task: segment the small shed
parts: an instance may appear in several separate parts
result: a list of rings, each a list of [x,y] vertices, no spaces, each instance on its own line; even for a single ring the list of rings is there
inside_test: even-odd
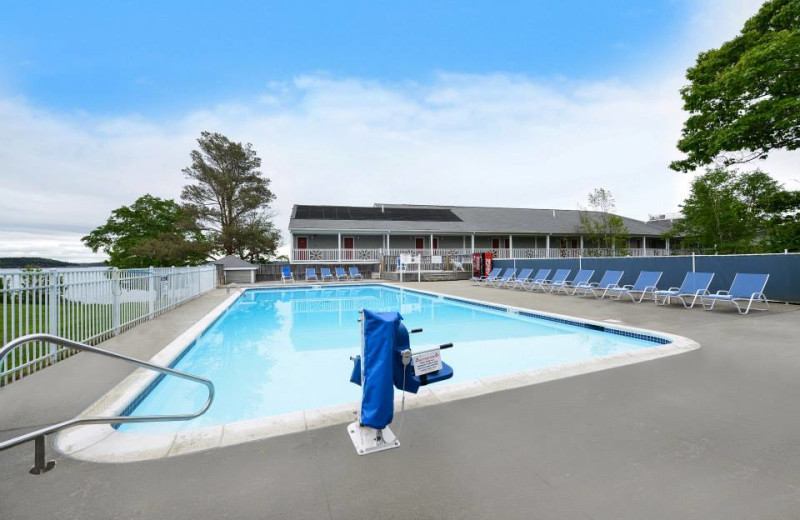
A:
[[[214,262],[216,265],[221,266],[224,273],[225,284],[234,283],[255,283],[256,277],[257,266],[238,257],[233,255],[228,255]]]

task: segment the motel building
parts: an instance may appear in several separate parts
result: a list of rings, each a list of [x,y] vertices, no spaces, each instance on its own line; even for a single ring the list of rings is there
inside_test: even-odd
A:
[[[670,229],[670,220],[643,221],[621,216],[629,234],[626,247],[619,249],[602,249],[593,244],[582,230],[581,214],[585,213],[596,218],[600,213],[575,210],[458,206],[437,206],[377,203],[368,207],[343,206],[294,205],[290,219],[291,263],[311,265],[374,264],[370,271],[391,271],[397,268],[399,258],[411,255],[427,268],[449,270],[470,264],[473,253],[490,252],[497,259],[571,258],[599,256],[655,256],[670,255],[670,242],[661,236]]]

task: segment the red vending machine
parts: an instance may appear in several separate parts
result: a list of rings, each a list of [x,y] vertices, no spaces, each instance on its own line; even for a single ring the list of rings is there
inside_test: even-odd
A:
[[[473,257],[472,261],[473,265],[473,276],[477,278],[486,276],[492,271],[492,253],[473,253]]]
[[[473,271],[473,278],[479,278],[484,275],[482,274],[483,268],[483,258],[481,253],[473,253],[472,263]]]

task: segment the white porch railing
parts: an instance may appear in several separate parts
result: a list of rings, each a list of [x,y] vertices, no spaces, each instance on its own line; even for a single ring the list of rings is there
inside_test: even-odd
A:
[[[670,256],[670,251],[666,249],[652,248],[633,248],[621,249],[599,248],[516,248],[512,249],[506,248],[493,249],[489,248],[477,248],[473,250],[469,248],[449,248],[427,249],[402,248],[384,249],[293,249],[292,254],[292,263],[379,263],[386,257],[398,257],[402,255],[418,255],[426,257],[438,257],[463,259],[469,257],[475,252],[491,252],[495,259],[526,259],[600,257],[615,257]]]
[[[213,265],[197,267],[136,269],[121,270],[106,268],[27,270],[0,270],[0,338],[3,344],[26,334],[47,333],[82,343],[97,343],[167,311],[184,302],[211,290],[216,287],[216,271]],[[0,385],[7,384],[28,374],[72,355],[74,351],[39,342],[24,345],[13,351],[0,364]]]

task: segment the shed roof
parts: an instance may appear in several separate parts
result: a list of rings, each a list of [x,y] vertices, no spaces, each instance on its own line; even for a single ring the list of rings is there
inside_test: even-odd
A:
[[[224,269],[238,270],[249,269],[255,270],[259,267],[234,255],[228,255],[213,262],[217,265],[222,265]]]

